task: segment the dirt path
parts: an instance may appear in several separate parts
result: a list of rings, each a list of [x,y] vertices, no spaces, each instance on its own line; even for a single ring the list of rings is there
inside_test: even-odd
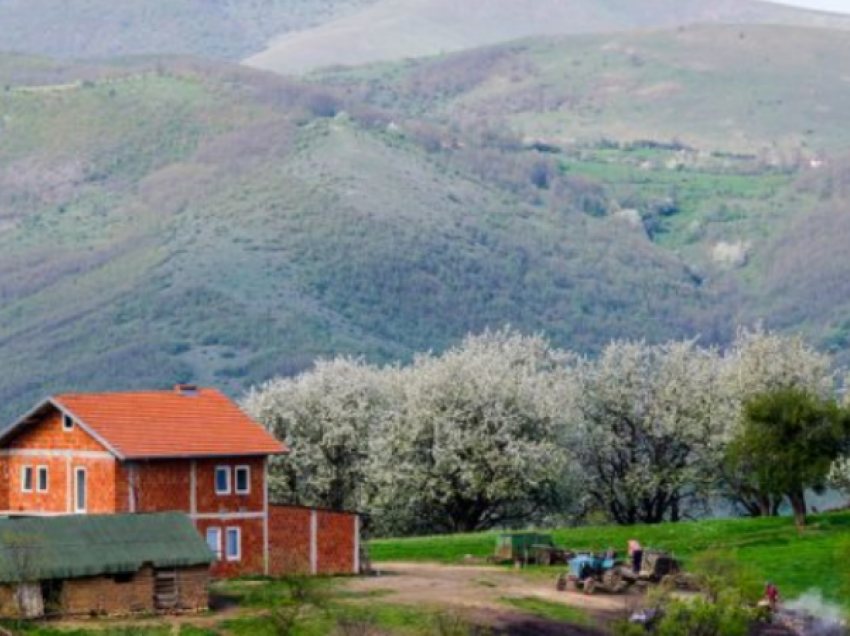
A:
[[[524,599],[533,598],[577,608],[586,613],[594,624],[606,625],[629,614],[641,598],[636,595],[599,595],[590,597],[581,594],[555,591],[554,580],[538,579],[498,567],[395,563],[383,563],[377,566],[378,574],[373,577],[351,581],[347,586],[348,590],[359,593],[380,595],[387,602],[411,605],[428,605],[461,610],[473,617],[477,623],[482,623],[500,632],[520,635],[529,634],[601,634],[599,630],[575,627],[566,632],[564,622],[540,619],[512,609],[503,599],[509,598]]]

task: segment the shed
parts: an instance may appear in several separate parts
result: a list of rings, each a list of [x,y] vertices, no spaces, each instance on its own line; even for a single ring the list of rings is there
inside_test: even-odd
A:
[[[35,617],[47,614],[70,615],[128,614],[138,612],[204,610],[208,605],[209,568],[214,556],[188,516],[182,513],[89,515],[0,519],[0,615]]]

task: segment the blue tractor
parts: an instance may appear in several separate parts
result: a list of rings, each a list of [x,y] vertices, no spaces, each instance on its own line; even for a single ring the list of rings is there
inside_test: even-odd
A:
[[[617,594],[625,592],[634,581],[634,577],[625,564],[614,556],[606,555],[580,554],[569,561],[569,570],[559,575],[556,586],[559,591],[570,590],[582,591],[586,594],[593,594],[598,591],[604,591],[610,593]]]

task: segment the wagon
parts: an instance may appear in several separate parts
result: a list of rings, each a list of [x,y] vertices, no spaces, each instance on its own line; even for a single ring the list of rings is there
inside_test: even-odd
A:
[[[489,560],[496,563],[537,563],[545,565],[557,562],[563,558],[564,551],[556,547],[550,535],[535,533],[512,533],[497,536],[495,554]]]

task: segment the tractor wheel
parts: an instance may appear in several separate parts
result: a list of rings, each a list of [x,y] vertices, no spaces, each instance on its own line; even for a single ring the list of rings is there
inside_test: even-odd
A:
[[[556,591],[564,591],[568,590],[569,584],[569,576],[565,573],[561,573],[556,579]]]
[[[602,584],[606,589],[618,594],[619,591],[625,587],[624,578],[619,569],[615,568],[610,570],[603,575]]]

